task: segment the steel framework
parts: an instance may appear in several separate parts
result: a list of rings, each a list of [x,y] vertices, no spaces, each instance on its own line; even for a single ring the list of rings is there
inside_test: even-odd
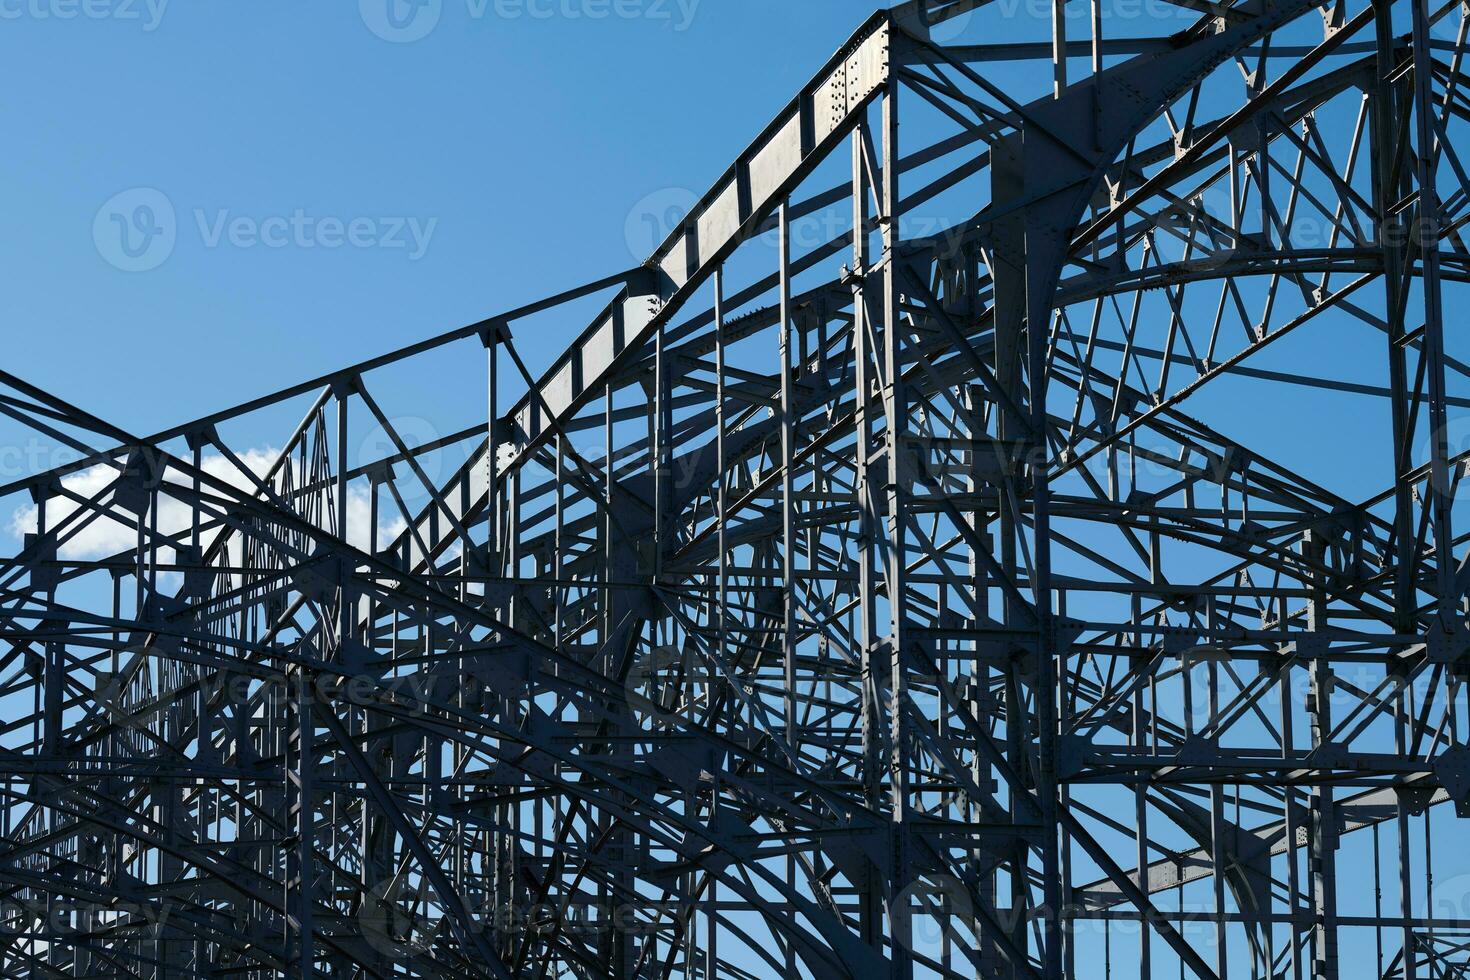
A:
[[[0,567],[1,971],[6,977],[1103,977],[1463,977],[1470,931],[1455,819],[1470,812],[1466,534],[1453,526],[1468,452],[1454,426],[1470,399],[1470,349],[1456,354],[1452,300],[1470,281],[1466,13],[1457,0],[1175,0],[1156,9],[1100,0],[1031,19],[1000,2],[915,0],[869,18],[638,268],[145,438],[1,372],[0,413],[69,461],[36,466],[0,489],[26,537]],[[412,441],[381,392],[441,383],[450,369],[464,375],[464,426]],[[520,323],[566,321],[590,303],[600,312],[544,371],[517,350]],[[265,458],[228,437],[287,417],[301,420]]]

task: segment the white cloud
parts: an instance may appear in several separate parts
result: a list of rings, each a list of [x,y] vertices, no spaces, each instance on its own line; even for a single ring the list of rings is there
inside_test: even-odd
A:
[[[61,557],[79,561],[103,558],[136,548],[137,530],[103,515],[92,520],[85,529],[66,540],[60,548]],[[370,490],[357,483],[349,488],[347,515],[348,543],[366,551],[370,540],[371,505]],[[99,494],[116,478],[116,468],[100,464],[62,479],[64,489],[89,500]],[[158,508],[158,529],[161,534],[176,534],[189,528],[193,519],[190,506],[168,494],[160,494]],[[209,476],[244,490],[254,490],[255,482],[229,459],[219,453],[202,456],[202,468]],[[254,476],[263,476],[279,457],[278,449],[258,449],[236,454]],[[18,508],[12,513],[8,529],[18,538],[36,531],[39,508],[34,504]],[[46,503],[48,527],[55,528],[83,506],[69,497],[52,497]],[[380,514],[378,542],[391,541],[405,526],[400,519],[385,523]],[[166,482],[183,486],[193,485],[189,476],[170,469],[165,477]],[[173,557],[165,553],[159,557],[168,560]]]

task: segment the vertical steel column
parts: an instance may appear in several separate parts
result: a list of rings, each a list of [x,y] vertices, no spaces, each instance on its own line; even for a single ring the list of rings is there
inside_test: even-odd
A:
[[[1012,212],[994,222],[991,265],[994,281],[994,371],[998,387],[1015,407],[1025,404],[1022,358],[1026,305],[1026,242],[1023,216]],[[999,460],[997,533],[1002,574],[1012,582],[1020,582],[1019,536],[1022,532],[1019,516],[1020,482],[1026,474],[1017,472],[1009,454]],[[991,204],[1002,210],[1023,198],[1025,191],[1021,136],[1011,135],[997,141],[991,148]],[[1002,668],[1006,702],[1005,723],[1008,762],[1015,772],[1025,773],[1026,711],[1018,677],[1018,666],[1014,662]],[[1023,913],[1028,900],[1027,845],[1017,842],[1011,849],[1009,877],[1010,939],[1013,946],[1024,950],[1028,944]],[[999,400],[994,407],[996,434],[1003,451],[1026,431],[1027,420]],[[1019,631],[1030,615],[1009,593],[1001,600],[1002,625]],[[1024,819],[1019,807],[1009,807],[1013,823]],[[1011,965],[1010,976],[1022,976],[1019,966]]]
[[[1142,894],[1148,894],[1150,889],[1148,880],[1149,854],[1147,784],[1141,780],[1134,788],[1134,799],[1136,883]],[[1135,690],[1133,701],[1132,743],[1134,750],[1142,754],[1146,752],[1148,744],[1147,717],[1144,710],[1145,699],[1144,690],[1141,685]],[[1141,978],[1151,976],[1151,946],[1153,930],[1145,923],[1139,927],[1139,974]]]
[[[1311,825],[1309,862],[1314,910],[1314,980],[1335,980],[1338,976],[1335,854],[1337,846],[1336,810],[1332,785],[1316,782],[1311,793]],[[1313,572],[1308,581],[1307,629],[1314,637],[1309,643],[1311,682],[1308,707],[1314,751],[1327,744],[1332,728],[1333,675],[1327,642],[1317,638],[1327,625],[1328,610],[1320,574]],[[1315,532],[1308,532],[1302,539],[1302,556],[1306,564],[1319,565],[1323,560],[1324,544]]]
[[[1406,275],[1404,222],[1395,207],[1405,185],[1395,152],[1399,134],[1397,97],[1392,77],[1394,65],[1394,42],[1392,20],[1392,0],[1375,0],[1376,68],[1371,100],[1370,146],[1374,175],[1372,185],[1375,228],[1382,257],[1388,332],[1388,362],[1391,393],[1391,417],[1394,511],[1394,581],[1395,631],[1402,633],[1414,632],[1415,551],[1414,506],[1410,473],[1413,467],[1408,440],[1411,426],[1403,310]]]
[[[1053,39],[1052,50],[1053,72],[1053,96],[1059,98],[1067,86],[1067,59],[1066,0],[1052,0],[1052,29]]]
[[[552,594],[552,644],[558,651],[562,650],[564,589],[561,583],[561,571],[564,563],[565,499],[563,476],[565,468],[565,435],[559,431],[554,438],[554,456],[555,476],[553,490],[554,525],[552,554],[549,568]]]
[[[888,720],[890,732],[890,758],[889,771],[892,811],[891,976],[896,980],[913,976],[911,919],[907,888],[911,883],[908,858],[908,737],[902,716],[907,695],[904,665],[907,577],[906,563],[908,475],[904,460],[908,407],[902,376],[904,361],[897,269],[900,238],[898,81],[892,78],[884,87],[882,102],[881,228],[883,247],[883,373],[887,463],[887,509],[888,531],[885,578],[890,616],[889,634],[885,652],[889,660]]]
[[[730,663],[728,640],[732,626],[728,612],[729,563],[727,534],[728,488],[725,405],[726,401],[726,344],[723,266],[715,270],[713,279],[714,299],[716,373],[716,403],[715,407],[717,495],[716,506],[718,564],[714,617],[718,625],[716,643],[721,662]],[[707,925],[704,973],[705,980],[713,980],[718,971],[718,921],[719,881],[717,875],[709,874],[708,881]],[[710,781],[710,826],[716,825],[720,800],[718,775]]]
[[[1300,928],[1297,918],[1300,889],[1298,866],[1298,823],[1296,811],[1296,789],[1288,784],[1283,789],[1283,826],[1285,831],[1286,907],[1288,918],[1288,947],[1292,980],[1302,980]],[[1294,722],[1295,700],[1292,685],[1292,667],[1289,659],[1281,668],[1279,685],[1282,758],[1289,759],[1295,751]]]
[[[1395,41],[1390,0],[1375,0],[1376,71],[1372,99],[1370,147],[1374,166],[1373,199],[1386,295],[1394,488],[1394,629],[1401,634],[1417,633],[1417,553],[1415,527],[1414,465],[1410,435],[1414,428],[1414,408],[1408,382],[1407,349],[1412,339],[1404,320],[1411,266],[1411,250],[1402,213],[1395,208],[1409,186],[1398,156],[1403,112],[1408,111],[1395,85]],[[1408,804],[1400,795],[1395,820],[1398,831],[1399,882],[1405,918],[1408,914]],[[1401,954],[1406,978],[1415,971],[1412,927],[1406,920],[1401,927]],[[1404,744],[1401,708],[1394,719],[1396,742],[1401,750]],[[1438,454],[1440,432],[1431,432],[1432,455]],[[1435,475],[1432,471],[1430,493],[1436,493]],[[1416,10],[1414,18],[1416,30],[1420,19]]]
[[[1229,976],[1228,961],[1226,889],[1226,875],[1230,854],[1227,841],[1224,814],[1224,783],[1214,781],[1209,788],[1210,854],[1212,869],[1212,904],[1217,974],[1223,978]],[[1208,705],[1210,728],[1214,728],[1220,715],[1219,674],[1215,651],[1207,653]],[[1212,730],[1209,739],[1218,742]],[[1206,617],[1206,627],[1213,625]]]
[[[794,758],[799,751],[796,709],[797,666],[795,569],[794,460],[796,432],[794,380],[792,366],[792,312],[789,202],[783,199],[778,210],[779,318],[778,348],[780,363],[781,540],[781,578],[783,585],[782,653],[783,675],[783,715],[787,747]],[[796,969],[794,945],[786,946],[786,969],[788,975],[794,975]],[[787,879],[795,881],[796,859],[794,854],[788,854],[787,862]]]
[[[501,545],[500,482],[498,459],[500,446],[498,428],[499,381],[498,376],[498,350],[502,340],[502,328],[497,324],[481,332],[480,338],[486,349],[487,403],[486,450],[486,528],[487,532],[486,553],[486,575],[492,579],[502,574],[499,558]],[[486,581],[486,595],[492,591],[492,582]]]
[[[1433,64],[1429,39],[1429,11],[1427,0],[1411,0],[1414,110],[1417,151],[1415,155],[1417,200],[1414,251],[1419,252],[1424,322],[1422,357],[1427,360],[1430,473],[1428,494],[1434,538],[1435,581],[1440,630],[1450,631],[1458,604],[1453,557],[1452,488],[1449,470],[1448,425],[1446,402],[1443,315],[1439,245],[1441,216],[1437,187],[1438,141],[1434,119]],[[1406,957],[1406,968],[1413,969]]]
[[[853,325],[855,441],[855,491],[858,507],[858,533],[856,542],[858,638],[860,646],[860,670],[861,778],[866,805],[876,812],[880,809],[881,785],[881,711],[878,694],[879,682],[875,664],[879,645],[873,565],[877,541],[880,503],[871,481],[872,386],[873,326],[876,319],[867,285],[869,271],[869,203],[870,183],[867,166],[870,132],[866,113],[852,135],[853,175]],[[882,881],[870,866],[866,881],[857,884],[860,890],[859,920],[862,938],[871,947],[882,949]]]
[[[1056,643],[1051,576],[1050,490],[1046,375],[1053,297],[1040,294],[1035,280],[1046,275],[1028,262],[1026,303],[1027,387],[1030,421],[1027,444],[1032,490],[1034,580],[1031,585],[1036,621],[1035,696],[1037,732],[1036,792],[1039,798],[1043,836],[1041,852],[1044,914],[1042,920],[1042,975],[1049,980],[1060,980],[1062,969],[1060,934],[1061,895],[1058,805],[1058,785],[1055,773],[1057,721],[1056,711],[1057,659],[1060,652]],[[1030,253],[1030,232],[1028,228],[1028,260]]]
[[[651,542],[652,546],[653,580],[656,584],[662,581],[663,570],[663,540],[669,513],[669,443],[672,413],[669,385],[669,366],[667,362],[666,335],[664,321],[660,321],[655,337],[653,420],[654,444],[651,448],[650,456],[654,470],[654,532]]]
[[[603,539],[600,557],[602,579],[605,585],[602,597],[602,627],[601,644],[606,651],[599,665],[602,670],[610,672],[616,670],[612,641],[616,626],[619,592],[612,587],[615,549],[614,538],[615,524],[613,516],[616,505],[615,412],[615,387],[610,383],[606,389],[603,424],[605,465],[603,493],[606,503],[601,524]],[[611,890],[606,880],[600,878],[597,883],[598,915],[604,915],[609,906]],[[636,721],[630,707],[626,703],[610,705],[610,711],[631,728],[636,728]],[[600,814],[590,821],[598,833],[607,834],[610,830],[610,819]],[[610,954],[610,943],[599,943]]]
[[[784,682],[784,718],[786,741],[793,754],[798,751],[796,708],[796,601],[794,575],[795,565],[794,462],[796,430],[792,340],[792,315],[789,204],[783,200],[778,210],[779,313],[780,319],[778,346],[780,359],[781,479],[781,573],[784,590],[782,634]]]

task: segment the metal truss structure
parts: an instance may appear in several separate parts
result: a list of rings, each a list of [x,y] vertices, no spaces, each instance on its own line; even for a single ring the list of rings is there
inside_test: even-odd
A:
[[[1102,0],[1031,19],[998,1],[927,0],[875,13],[635,269],[155,435],[140,438],[3,372],[0,414],[70,460],[29,470],[0,491],[25,539],[0,568],[1,973],[6,977],[1032,978],[1130,976],[1296,978],[1465,976],[1470,939],[1456,815],[1470,813],[1466,532],[1455,528],[1466,453],[1454,426],[1470,399],[1470,351],[1456,352],[1455,298],[1470,282],[1466,14],[1456,0],[1176,0],[1139,19]],[[466,416],[427,440],[408,439],[393,401],[452,382]],[[527,324],[569,323],[597,311],[552,364],[528,363]],[[276,453],[249,451],[277,423]]]

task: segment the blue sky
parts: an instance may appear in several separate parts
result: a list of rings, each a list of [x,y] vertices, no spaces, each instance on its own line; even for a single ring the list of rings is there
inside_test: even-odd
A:
[[[623,0],[567,5],[561,0],[444,0],[397,33],[376,1],[189,3],[156,0],[5,0],[0,5],[0,50],[15,82],[0,99],[0,127],[9,135],[2,185],[11,234],[0,236],[0,262],[5,269],[8,366],[28,378],[134,431],[154,431],[634,264],[647,254],[647,213],[705,189],[873,7],[869,2],[788,3],[777,0]],[[174,240],[156,239],[137,263],[121,252],[116,216],[166,218],[159,197],[173,208]],[[583,324],[570,320],[522,341],[528,360],[574,336]],[[148,225],[129,226],[133,250],[143,249]]]

